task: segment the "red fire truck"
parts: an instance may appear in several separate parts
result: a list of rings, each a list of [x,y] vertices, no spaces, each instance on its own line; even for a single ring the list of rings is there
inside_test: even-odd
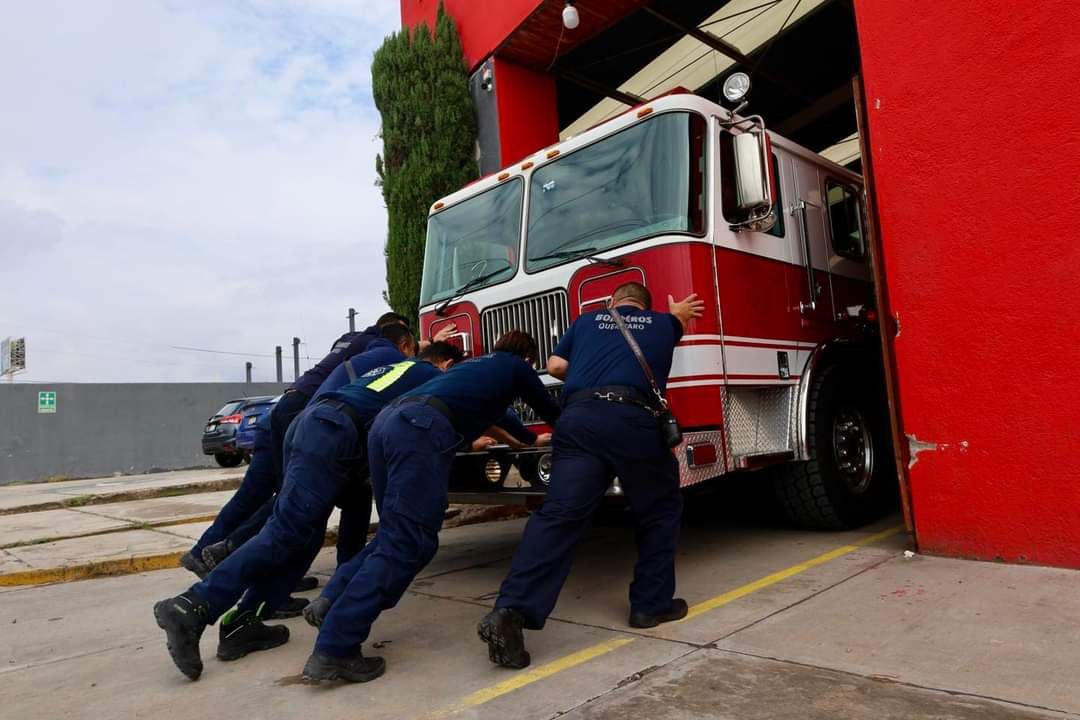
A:
[[[760,117],[743,118],[706,99],[688,93],[662,97],[542,151],[436,202],[430,211],[420,309],[424,337],[453,322],[467,354],[486,353],[505,330],[522,329],[536,337],[542,354],[537,368],[554,395],[560,385],[542,366],[568,325],[582,313],[604,307],[616,286],[632,279],[648,286],[662,311],[667,297],[698,293],[707,303],[704,317],[693,321],[675,350],[667,398],[684,430],[684,444],[676,450],[684,487],[739,471],[762,470],[792,520],[807,527],[851,527],[877,517],[888,504],[896,488],[882,384],[860,176],[766,130]],[[451,491],[507,501],[506,493],[542,493],[551,464],[548,452],[495,450],[460,456]],[[506,470],[514,462],[528,485],[512,488]],[[525,423],[538,422],[525,407],[520,407]]]

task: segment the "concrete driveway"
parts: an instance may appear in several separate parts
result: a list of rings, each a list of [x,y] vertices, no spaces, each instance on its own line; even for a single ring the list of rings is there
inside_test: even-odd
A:
[[[545,631],[526,635],[534,666],[518,673],[491,666],[474,626],[491,604],[523,527],[522,519],[444,530],[441,551],[400,604],[378,622],[366,651],[387,658],[387,674],[370,685],[307,687],[298,675],[316,634],[300,619],[286,621],[293,635],[287,646],[228,664],[215,660],[216,628],[208,629],[202,646],[206,668],[201,680],[191,684],[173,668],[150,612],[153,601],[186,588],[192,577],[179,570],[0,591],[0,622],[5,658],[0,687],[5,716],[16,718],[102,717],[333,718],[626,718],[1035,718],[1080,713],[1080,685],[1075,680],[1080,658],[1080,573],[905,556],[906,538],[896,517],[853,533],[803,533],[765,522],[717,520],[699,509],[685,526],[679,561],[679,593],[692,604],[691,618],[649,631],[632,631],[626,624],[626,589],[635,555],[629,526],[610,519],[592,530],[552,619]],[[332,571],[333,551],[324,551],[315,567],[323,576]]]

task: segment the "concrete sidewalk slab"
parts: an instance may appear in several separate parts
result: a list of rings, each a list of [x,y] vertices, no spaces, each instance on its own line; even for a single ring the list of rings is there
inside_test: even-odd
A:
[[[110,503],[82,508],[78,511],[91,515],[136,523],[151,523],[172,522],[179,523],[201,521],[215,516],[235,492],[231,490],[214,492],[189,494],[167,497],[149,498],[140,500]],[[4,518],[0,515],[0,526],[4,525]]]
[[[151,530],[131,530],[6,549],[7,553],[24,568],[6,562],[0,569],[0,585],[30,585],[141,571],[175,566],[180,555],[190,548],[191,543],[185,538]]]
[[[1063,717],[1057,714],[1005,705],[984,699],[956,696],[941,692],[810,667],[738,655],[715,650],[700,650],[564,716],[568,720],[622,720],[626,718],[648,718],[652,720],[867,720],[909,720],[913,718],[932,718],[936,720],[1040,720]]]
[[[207,490],[222,490],[235,487],[246,471],[243,467],[229,469],[205,469],[55,482],[1,486],[0,491],[0,513],[21,512],[84,504],[114,497],[137,497],[141,494],[152,494],[170,490],[188,490],[200,488]]]
[[[720,643],[720,648],[939,688],[1080,714],[1080,685],[1077,681],[1080,651],[1080,572],[1047,568],[1014,566],[917,556],[892,560]]]
[[[70,538],[130,528],[130,523],[114,519],[85,514],[72,510],[49,510],[39,512],[0,516],[0,547],[8,547],[64,538]]]

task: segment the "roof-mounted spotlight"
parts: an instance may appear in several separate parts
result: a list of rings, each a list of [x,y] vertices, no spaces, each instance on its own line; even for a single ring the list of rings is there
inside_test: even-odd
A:
[[[751,83],[749,75],[744,72],[737,72],[730,75],[724,80],[722,88],[723,96],[730,102],[736,104],[743,100],[750,91]]]
[[[574,6],[572,0],[567,0],[566,4],[562,12],[562,16],[563,24],[566,29],[573,30],[577,28],[580,23],[580,19],[578,11]]]

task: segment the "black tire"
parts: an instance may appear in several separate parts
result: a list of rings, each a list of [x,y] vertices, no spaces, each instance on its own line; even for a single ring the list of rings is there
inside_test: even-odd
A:
[[[223,468],[233,468],[239,466],[243,461],[243,455],[238,453],[217,453],[214,456],[216,462]]]
[[[535,488],[546,489],[550,481],[550,452],[545,453],[528,453],[518,456],[516,463],[520,476],[531,486]]]
[[[848,529],[862,526],[883,516],[894,504],[898,490],[887,412],[883,397],[883,386],[875,374],[847,365],[832,365],[823,368],[809,389],[808,408],[809,460],[790,464],[778,469],[775,478],[775,492],[784,512],[793,523],[806,529]]]

